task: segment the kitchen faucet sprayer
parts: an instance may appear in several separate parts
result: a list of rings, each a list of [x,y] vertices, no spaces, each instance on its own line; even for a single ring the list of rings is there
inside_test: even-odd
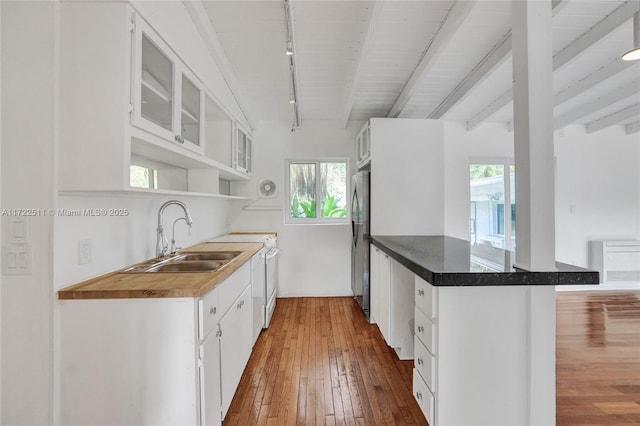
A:
[[[175,229],[175,224],[180,220],[185,220],[186,224],[191,228],[193,221],[189,211],[185,204],[178,200],[171,200],[164,203],[160,208],[158,212],[157,238],[156,247],[156,257],[160,258],[164,256],[169,248],[169,244],[164,234],[164,230],[162,222],[164,210],[171,205],[177,205],[183,209],[184,213],[184,217],[179,218],[174,221],[172,238],[171,251],[175,251],[175,241],[174,237]]]

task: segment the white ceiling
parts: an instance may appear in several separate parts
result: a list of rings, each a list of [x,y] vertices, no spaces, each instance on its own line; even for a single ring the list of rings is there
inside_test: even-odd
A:
[[[338,120],[344,125],[374,117],[442,118],[466,122],[470,129],[488,122],[501,122],[510,127],[512,120],[511,1],[397,0],[375,1],[289,0],[293,30],[298,107],[303,126],[305,120]],[[619,60],[621,54],[632,47],[632,16],[640,7],[639,0],[553,0],[554,114],[556,129],[571,124],[584,124],[590,132],[613,125],[623,126],[628,134],[640,131],[640,61],[630,63]],[[204,0],[205,9],[233,75],[231,79],[241,86],[242,99],[253,120],[294,120],[293,107],[288,101],[292,89],[288,57],[284,54],[287,38],[287,21],[283,0],[242,1]]]

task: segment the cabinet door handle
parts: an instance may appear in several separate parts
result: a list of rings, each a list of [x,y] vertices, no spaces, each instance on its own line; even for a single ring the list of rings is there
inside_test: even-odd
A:
[[[211,307],[209,313],[211,314],[209,315],[214,315],[216,314],[217,308],[215,307]]]
[[[423,289],[419,289],[418,292],[419,296],[423,296],[424,295],[424,291]]]
[[[420,325],[418,325],[417,330],[418,328],[418,332],[422,332],[424,331],[424,327]]]
[[[418,358],[417,361],[418,365],[422,365],[423,364],[423,360],[420,358]]]
[[[422,399],[422,393],[420,392],[416,392],[416,398],[418,399]]]

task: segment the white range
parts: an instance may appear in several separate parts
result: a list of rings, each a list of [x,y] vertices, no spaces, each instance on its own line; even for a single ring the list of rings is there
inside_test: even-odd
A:
[[[278,270],[277,256],[279,251],[277,247],[277,238],[275,233],[232,233],[210,240],[213,242],[260,242],[264,243],[264,248],[252,260],[252,288],[254,327],[253,337],[255,342],[262,328],[267,328],[276,305]]]

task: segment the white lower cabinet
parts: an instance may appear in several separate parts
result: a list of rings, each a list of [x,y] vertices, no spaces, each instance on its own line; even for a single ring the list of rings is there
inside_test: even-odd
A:
[[[435,399],[429,388],[425,383],[423,379],[418,372],[414,368],[413,377],[413,394],[430,426],[435,425],[434,419],[435,417],[434,413],[435,407]]]
[[[393,348],[400,359],[412,359],[414,350],[413,333],[413,316],[414,292],[413,273],[372,244],[370,250],[371,255],[370,268],[371,295],[372,301],[372,316],[387,344]]]
[[[251,286],[247,286],[245,290],[229,309],[220,321],[219,325],[220,329],[221,398],[223,419],[226,414],[232,399],[250,355],[252,347],[252,302]]]
[[[59,341],[57,359],[60,374],[55,424],[74,425],[107,425],[122,424],[155,426],[180,424],[213,426],[220,425],[232,399],[252,350],[252,303],[250,262],[247,262],[203,297],[66,300],[59,300]]]
[[[216,326],[216,330],[211,332],[200,346],[199,353],[199,374],[200,396],[200,424],[203,426],[213,426],[220,425],[222,421],[221,406],[221,394],[220,347],[219,332]]]
[[[555,321],[555,290],[553,286],[433,286],[414,274],[415,300],[413,394],[430,426],[524,425],[555,424]]]

